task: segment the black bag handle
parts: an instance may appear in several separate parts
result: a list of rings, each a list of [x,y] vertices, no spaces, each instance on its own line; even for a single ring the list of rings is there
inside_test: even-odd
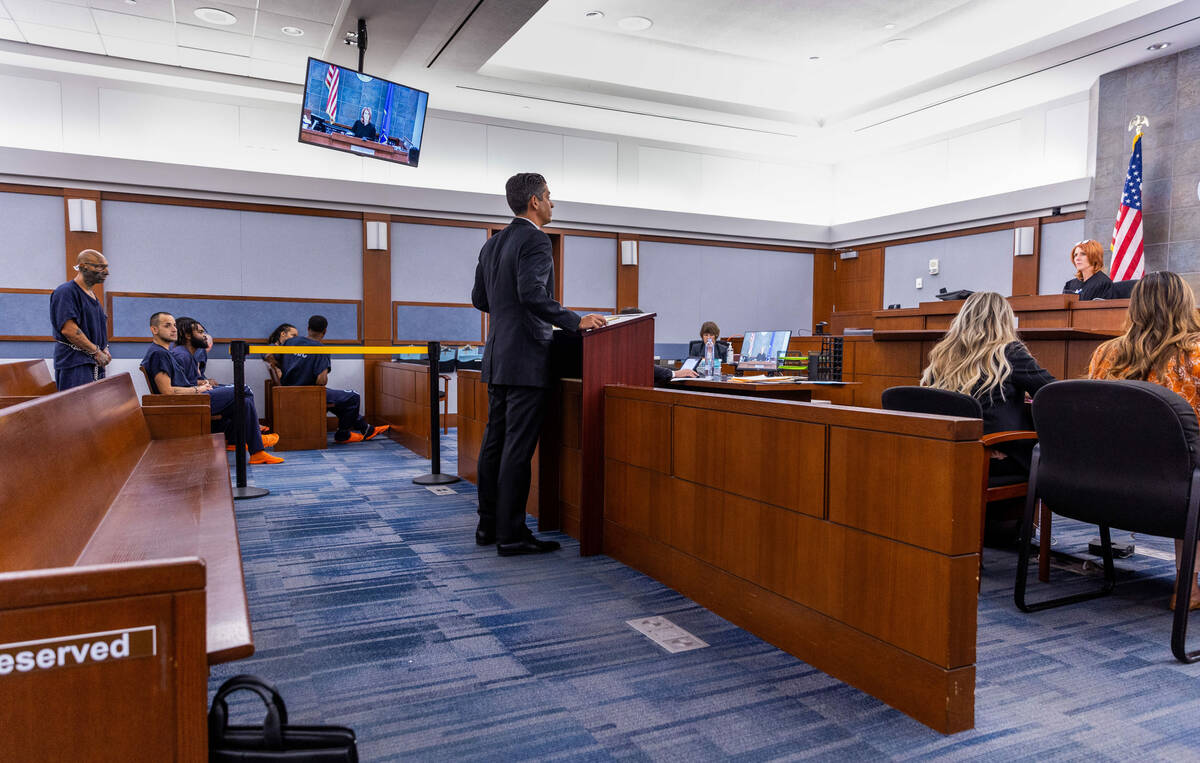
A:
[[[217,749],[224,740],[228,725],[228,710],[226,697],[236,691],[245,690],[254,692],[262,699],[267,709],[263,725],[264,748],[272,750],[283,750],[282,726],[286,723],[286,708],[281,697],[274,688],[258,677],[246,673],[234,677],[223,683],[214,699],[208,718],[210,749]]]

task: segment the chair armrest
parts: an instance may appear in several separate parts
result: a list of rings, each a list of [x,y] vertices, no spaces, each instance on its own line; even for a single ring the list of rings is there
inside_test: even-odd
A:
[[[989,447],[995,445],[1003,443],[1021,441],[1031,441],[1036,442],[1038,438],[1036,431],[1020,430],[998,432],[982,435],[981,440],[984,445]]]

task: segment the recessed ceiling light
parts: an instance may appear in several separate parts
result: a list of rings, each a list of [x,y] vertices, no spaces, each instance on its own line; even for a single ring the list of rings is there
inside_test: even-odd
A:
[[[131,5],[132,6],[137,4],[137,0],[124,0],[127,5]]]
[[[588,19],[597,20],[603,19],[606,15],[601,11],[597,10],[593,10],[584,13],[584,17]]]
[[[195,8],[193,12],[195,17],[207,23],[224,26],[234,25],[238,19],[230,12],[216,8],[206,7]]]
[[[888,23],[883,26],[883,29],[888,30],[892,30],[896,28],[896,24],[892,23]]]
[[[813,55],[808,57],[808,61],[813,62],[818,61],[820,60],[820,56]]]
[[[647,30],[652,27],[653,23],[651,19],[640,16],[631,16],[622,18],[618,22],[618,27],[623,30],[634,32]]]
[[[285,26],[281,28],[281,32],[285,35],[295,37],[300,37],[304,35],[304,30],[298,27],[292,26]]]
[[[1147,50],[1152,51],[1157,51],[1165,49],[1169,47],[1171,43],[1169,42],[1160,42],[1148,46]]]

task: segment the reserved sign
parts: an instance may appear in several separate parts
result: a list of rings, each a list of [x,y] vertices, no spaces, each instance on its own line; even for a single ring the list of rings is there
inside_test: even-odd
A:
[[[0,676],[57,669],[117,660],[124,660],[156,655],[156,626],[143,626],[125,629],[6,644],[0,644]]]

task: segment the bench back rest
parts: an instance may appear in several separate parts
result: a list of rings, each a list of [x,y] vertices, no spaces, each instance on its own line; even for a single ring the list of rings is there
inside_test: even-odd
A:
[[[23,396],[46,395],[57,392],[56,385],[45,360],[38,359],[8,363],[0,363],[0,396]]]
[[[0,571],[67,566],[74,564],[150,442],[150,434],[128,372],[60,393],[0,410],[0,453],[4,453],[0,479]]]

